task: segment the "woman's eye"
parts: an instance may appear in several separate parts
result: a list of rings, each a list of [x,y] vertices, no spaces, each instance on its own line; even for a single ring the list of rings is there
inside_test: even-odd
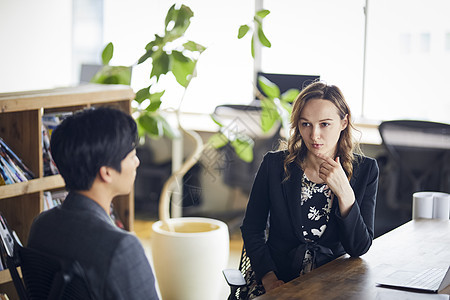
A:
[[[325,127],[329,126],[331,124],[329,123],[324,122],[323,124],[322,122],[322,126]]]
[[[306,127],[310,126],[310,123],[304,122],[300,124],[303,126],[301,127]]]

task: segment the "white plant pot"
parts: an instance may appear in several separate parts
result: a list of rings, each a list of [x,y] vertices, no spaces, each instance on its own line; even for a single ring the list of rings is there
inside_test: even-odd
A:
[[[168,222],[176,231],[170,231],[162,221],[155,222],[152,226],[151,244],[154,269],[162,300],[212,300],[219,299],[222,283],[224,279],[221,271],[227,266],[229,254],[229,235],[227,225],[221,221],[205,218],[187,218],[168,218]]]

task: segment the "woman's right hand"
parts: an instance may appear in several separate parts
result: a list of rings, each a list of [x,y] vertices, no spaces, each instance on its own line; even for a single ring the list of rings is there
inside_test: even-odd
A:
[[[262,279],[262,283],[266,292],[267,292],[280,286],[284,284],[284,281],[278,279],[274,272],[273,271],[269,271]]]

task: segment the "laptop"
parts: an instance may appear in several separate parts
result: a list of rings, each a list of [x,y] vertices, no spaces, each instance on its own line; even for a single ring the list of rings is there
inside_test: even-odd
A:
[[[378,281],[377,284],[381,286],[396,288],[418,290],[425,292],[436,293],[447,287],[450,283],[450,265],[447,269],[441,268],[430,268],[420,272],[397,271],[391,274],[383,279]]]

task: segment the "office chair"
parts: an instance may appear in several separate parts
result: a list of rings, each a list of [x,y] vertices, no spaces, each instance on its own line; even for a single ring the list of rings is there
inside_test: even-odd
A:
[[[255,296],[264,295],[265,291],[261,284],[256,280],[256,276],[253,270],[252,271],[250,260],[246,253],[245,247],[243,247],[240,260],[239,269],[226,269],[222,271],[227,283],[230,287],[230,294],[227,300],[243,300],[248,299],[249,295]]]
[[[390,187],[386,187],[388,204],[393,208],[403,211],[407,216],[411,216],[412,193],[425,190],[448,190],[450,187],[448,184],[449,178],[449,167],[445,165],[450,156],[450,124],[415,120],[392,120],[382,122],[379,126],[379,132],[381,136],[383,144],[387,150],[389,159],[391,158],[393,168],[389,174],[390,178],[386,182]]]
[[[224,127],[226,135],[239,134],[244,134],[250,137],[254,141],[253,150],[253,160],[250,162],[242,161],[230,144],[218,149],[217,152],[220,156],[217,163],[223,177],[223,181],[230,189],[230,195],[227,204],[227,214],[221,217],[226,219],[231,233],[237,230],[240,225],[245,209],[245,201],[250,193],[253,183],[254,177],[266,152],[277,149],[281,137],[280,132],[281,126],[280,122],[276,123],[269,132],[263,132],[261,125],[261,115],[262,109],[260,105],[256,104],[245,105],[227,104],[216,106],[213,116],[215,120],[219,121]]]
[[[67,261],[30,248],[23,247],[15,243],[13,256],[6,255],[6,261],[15,287],[19,296],[20,300],[37,299],[46,299],[50,300],[63,299],[73,300],[78,299],[92,299],[84,275],[83,269],[77,261]],[[23,275],[23,282],[18,273],[17,267],[20,267]]]
[[[258,296],[264,294],[265,290],[261,282],[256,279],[256,275],[252,268],[250,259],[247,255],[245,244],[242,249],[239,266],[239,269],[226,269],[222,271],[223,274],[231,290],[229,295],[228,300],[244,300]],[[264,231],[264,238],[267,242],[269,231],[270,225],[269,218],[266,224],[266,228]]]
[[[245,162],[238,157],[230,145],[228,145],[218,150],[222,153],[225,164],[223,174],[225,183],[232,188],[239,188],[245,193],[249,193],[253,183],[254,176],[258,169],[264,155],[267,151],[274,150],[278,147],[278,143],[281,137],[280,134],[281,122],[276,123],[269,132],[263,132],[260,121],[262,108],[258,105],[239,105],[228,104],[217,106],[213,114],[214,118],[223,124],[227,134],[244,134],[253,139],[254,143],[253,152],[253,161],[249,162]]]

